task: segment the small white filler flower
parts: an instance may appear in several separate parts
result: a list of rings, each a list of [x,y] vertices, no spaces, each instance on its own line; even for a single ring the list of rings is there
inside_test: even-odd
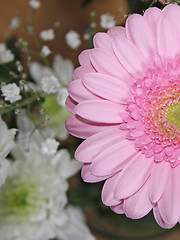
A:
[[[29,3],[29,5],[32,9],[37,10],[40,8],[41,4],[41,2],[37,0],[30,0]]]
[[[43,142],[41,144],[41,150],[43,154],[50,156],[52,156],[56,153],[59,146],[59,142],[54,139],[50,138],[48,138]]]
[[[80,36],[76,31],[72,30],[70,30],[70,31],[66,33],[65,38],[66,42],[69,47],[73,49],[77,49],[81,44],[81,41]]]
[[[21,25],[21,21],[19,17],[16,16],[12,18],[9,28],[13,30],[18,29]]]
[[[44,45],[41,50],[41,53],[40,53],[42,57],[46,57],[50,55],[51,53],[51,51],[48,46]]]
[[[56,93],[60,87],[60,84],[57,78],[53,75],[49,76],[44,76],[41,80],[41,84],[42,90],[48,94],[52,93]]]
[[[109,29],[115,26],[116,23],[115,18],[114,16],[108,13],[104,13],[106,14],[102,14],[100,17],[100,26],[105,29]]]
[[[11,102],[9,103],[13,103],[21,99],[22,98],[20,94],[20,88],[14,83],[10,84],[8,84],[4,86],[1,87],[1,90],[2,94],[5,98],[5,100]]]
[[[55,38],[55,34],[53,29],[47,29],[49,30],[44,30],[40,32],[40,36],[43,41],[49,41],[54,39]]]

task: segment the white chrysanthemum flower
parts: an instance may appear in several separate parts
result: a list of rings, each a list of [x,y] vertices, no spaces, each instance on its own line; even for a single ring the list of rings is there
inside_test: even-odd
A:
[[[37,0],[30,0],[29,3],[29,5],[32,9],[37,10],[40,8],[41,4],[41,2]]]
[[[54,39],[55,38],[55,34],[53,29],[47,29],[49,30],[44,30],[40,32],[40,36],[43,41],[49,41]]]
[[[68,137],[68,133],[65,126],[65,121],[69,115],[69,113],[67,109],[63,106],[65,99],[65,95],[64,93],[68,90],[60,90],[63,89],[67,89],[68,84],[73,80],[73,75],[74,67],[72,63],[69,59],[64,59],[61,55],[57,54],[56,54],[53,61],[53,70],[36,62],[32,62],[30,66],[30,74],[37,84],[37,86],[41,84],[41,80],[43,76],[49,76],[53,75],[57,76],[61,86],[56,94],[55,98],[52,104],[54,107],[54,102],[56,102],[57,108],[56,106],[57,111],[51,112],[50,115],[50,119],[47,123],[47,127],[48,127],[50,132],[52,132],[52,137],[56,137],[62,140],[66,139]]]
[[[51,51],[48,46],[44,45],[41,50],[41,53],[40,53],[42,57],[46,57],[50,55],[51,53]]]
[[[5,64],[10,62],[14,60],[14,56],[11,51],[7,49],[8,50],[0,51],[0,64]]]
[[[21,99],[22,98],[20,94],[20,88],[14,83],[10,84],[8,84],[4,86],[1,87],[2,94],[5,98],[5,100],[10,102],[11,103],[15,102]]]
[[[59,105],[61,106],[65,106],[65,103],[67,98],[69,94],[68,93],[67,88],[60,88],[56,95],[56,99]]]
[[[100,17],[100,26],[105,29],[109,29],[115,26],[116,23],[115,18],[114,16],[108,13],[104,13],[106,14],[102,14]]]
[[[76,207],[68,206],[66,212],[68,214],[69,218],[68,224],[63,229],[63,231],[60,227],[57,233],[57,237],[56,238],[60,240],[95,240],[95,238],[90,232],[86,224],[85,218],[83,213],[80,208]]]
[[[8,154],[14,145],[14,141],[13,141],[16,130],[14,129],[8,130],[8,129],[4,121],[0,118],[0,130],[1,128],[0,135],[0,187],[3,183],[4,184],[6,178],[9,174],[10,170],[10,166],[8,160],[5,159],[5,158]]]
[[[87,239],[94,240],[85,224],[84,220],[79,217],[75,208],[68,207],[68,210],[64,209],[67,202],[66,192],[68,187],[67,181],[66,179],[72,176],[80,169],[81,165],[76,161],[70,159],[70,156],[66,150],[60,150],[53,156],[44,156],[40,148],[40,142],[42,142],[42,138],[37,130],[32,134],[30,143],[27,133],[31,132],[33,125],[29,122],[22,126],[21,118],[18,118],[18,125],[20,126],[17,144],[12,153],[15,159],[10,165],[11,169],[10,174],[4,185],[0,190],[0,235],[3,240],[46,240],[57,237],[63,237],[60,239],[69,240],[66,236],[79,233],[81,237],[77,240],[83,240],[87,233]],[[29,151],[25,151],[27,143],[29,147]],[[74,218],[76,214],[77,218],[76,223]]]
[[[59,146],[59,142],[54,139],[50,138],[48,138],[43,142],[41,144],[41,150],[43,154],[50,156],[54,155],[56,153]]]
[[[31,240],[47,240],[56,236],[56,229],[67,223],[67,217],[64,211],[64,208],[67,201],[66,196],[68,185],[65,179],[59,175],[55,167],[50,164],[44,159],[37,154],[35,154],[29,157],[33,158],[29,161],[26,159],[19,159],[11,163],[11,173],[6,180],[5,184],[1,187],[0,192],[0,236],[5,240],[22,240],[26,239]]]
[[[35,81],[39,84],[43,76],[49,76],[54,74],[54,71],[57,76],[61,85],[62,86],[67,88],[68,84],[73,80],[73,76],[74,68],[73,63],[68,59],[64,59],[61,55],[57,54],[56,54],[53,61],[53,70],[48,67],[44,66],[37,62],[32,62],[30,65],[30,74]]]
[[[15,17],[11,19],[13,20],[11,20],[9,28],[13,30],[18,29],[21,25],[21,19],[20,21],[19,17],[15,16]]]
[[[70,30],[67,34],[66,32],[65,38],[66,42],[69,47],[73,49],[77,49],[81,44],[81,42],[80,35],[75,31],[74,30]]]
[[[60,84],[57,78],[53,75],[49,76],[44,76],[41,80],[41,84],[42,90],[48,94],[52,93],[56,93],[60,87]]]

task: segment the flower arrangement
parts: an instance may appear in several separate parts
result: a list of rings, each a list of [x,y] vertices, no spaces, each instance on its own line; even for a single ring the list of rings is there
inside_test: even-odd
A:
[[[89,12],[89,24],[81,32],[70,27],[64,35],[64,44],[74,53],[80,51],[84,43],[90,47],[79,55],[79,65],[76,69],[68,56],[63,57],[60,52],[55,52],[51,44],[55,38],[64,21],[57,21],[50,27],[37,31],[35,19],[44,4],[39,0],[28,0],[27,4],[32,14],[26,26],[18,13],[12,18],[6,35],[8,40],[0,43],[0,128],[0,235],[5,240],[85,240],[99,240],[98,233],[110,239],[123,238],[123,233],[116,230],[123,224],[122,214],[131,219],[141,219],[151,212],[159,226],[157,232],[165,233],[165,229],[172,229],[180,220],[179,197],[179,171],[180,153],[179,149],[180,107],[179,73],[180,51],[179,43],[180,29],[178,23],[180,16],[179,1],[146,1],[138,0],[136,4],[126,0],[127,9],[119,5],[116,16],[109,11],[100,13],[97,21],[96,10]],[[31,40],[18,36],[19,31],[26,32]],[[85,8],[91,1],[84,0],[81,5]],[[84,185],[78,175],[82,167],[81,175],[85,183]],[[98,183],[96,188],[86,183]],[[116,234],[112,234],[108,231],[112,227]],[[119,18],[124,21],[119,27]],[[102,204],[99,196],[101,187]],[[136,8],[140,13],[134,15]],[[99,27],[102,31],[98,32]]]

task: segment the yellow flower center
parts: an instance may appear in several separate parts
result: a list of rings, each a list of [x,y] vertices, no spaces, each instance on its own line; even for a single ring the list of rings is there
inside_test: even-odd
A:
[[[172,123],[172,124],[176,125],[177,128],[180,128],[180,102],[176,103],[177,104],[173,103],[168,107],[168,111],[166,112],[167,118],[167,122],[168,124]]]

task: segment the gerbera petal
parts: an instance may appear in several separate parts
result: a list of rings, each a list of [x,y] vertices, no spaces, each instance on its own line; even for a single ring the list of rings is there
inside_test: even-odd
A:
[[[95,182],[99,182],[104,180],[106,177],[102,177],[94,176],[90,171],[90,164],[87,164],[87,163],[83,165],[81,172],[82,179],[86,182],[91,182],[91,183]]]
[[[150,212],[153,206],[149,198],[148,192],[149,190],[149,178],[142,187],[134,194],[128,198],[124,200],[123,207],[124,211],[126,215],[127,216],[133,219],[138,219],[143,217]]]
[[[122,65],[131,75],[135,77],[139,77],[142,76],[142,72],[143,74],[146,68],[147,70],[147,66],[149,66],[145,59],[135,45],[129,40],[125,38],[121,38],[117,36],[114,36],[113,41],[113,48],[118,59]]]
[[[75,112],[74,113],[74,108],[77,104],[77,102],[75,102],[69,95],[68,98],[66,100],[66,107],[70,112],[74,114]]]
[[[66,121],[66,127],[70,133],[70,134],[79,138],[83,138],[84,139],[93,135],[94,134],[98,133],[98,132],[106,130],[110,128],[111,126],[107,124],[98,124],[91,121],[89,121],[80,117],[81,116],[74,115],[72,116],[70,116]]]
[[[155,164],[154,165],[152,171],[150,181],[151,179],[150,188],[150,198],[153,203],[156,203],[161,197],[166,189],[169,179],[172,170],[170,165],[169,162],[162,161],[162,162]]]
[[[116,36],[122,37],[126,37],[126,31],[124,27],[120,26],[116,26],[108,30],[107,34],[111,36],[111,37]]]
[[[179,195],[180,189],[180,175],[179,173],[180,169],[180,165],[172,169],[171,175],[169,176],[169,180],[167,185],[166,190],[161,198],[158,202],[159,211],[161,216],[162,216],[163,220],[169,224],[176,224],[180,219],[180,193]]]
[[[91,165],[91,172],[96,175],[98,176],[102,176],[112,174],[117,172],[123,169],[125,166],[131,159],[134,155],[135,154],[137,154],[137,150],[135,149],[134,142],[126,139],[124,139],[119,142],[111,146],[105,150],[95,158]]]
[[[130,196],[140,189],[145,182],[149,176],[151,172],[153,163],[154,163],[153,158],[145,158],[144,154],[140,153],[133,157],[133,158],[119,174],[119,180],[116,186],[115,194],[115,198],[118,199],[122,199],[126,198]]]
[[[77,149],[75,153],[75,158],[80,161],[83,162],[92,162],[96,156],[110,146],[116,143],[125,137],[125,133],[118,128],[120,127],[113,127],[109,129],[106,129],[108,130],[96,134],[90,137],[83,142]]]
[[[95,99],[93,100],[99,99],[99,97],[94,95],[92,92],[91,92],[83,85],[82,80],[78,80],[78,79],[76,80],[71,82],[68,87],[68,92],[70,96],[74,101],[78,102],[78,103],[83,101],[86,100],[93,99],[91,100]]]
[[[111,206],[111,210],[118,214],[124,214],[123,203],[123,202],[115,206]]]
[[[73,74],[73,79],[78,79],[82,78],[83,75],[90,72],[96,72],[94,68],[91,66],[81,66],[77,68],[76,68]]]
[[[162,228],[169,229],[175,226],[177,224],[169,224],[164,221],[161,216],[157,205],[153,208],[153,213],[155,218],[157,222]]]
[[[141,54],[143,54],[149,62],[150,65],[153,64],[153,57],[155,52],[157,52],[157,47],[156,45],[154,33],[152,29],[144,17],[138,14],[133,14],[127,19],[126,24],[126,30],[127,38],[131,40],[140,50],[141,52]]]
[[[96,70],[97,71],[101,73],[107,74],[121,79],[125,79],[125,81],[130,82],[133,80],[129,73],[124,69],[116,57],[113,53],[105,49],[101,49],[97,48],[96,49],[92,49],[91,56],[91,60],[92,64]]]
[[[107,179],[106,182],[105,182],[103,187],[101,196],[102,198],[103,203],[108,206],[112,206],[116,205],[120,203],[120,201],[114,198],[114,192],[116,184],[117,179],[118,181],[118,176],[116,173],[115,175]]]
[[[89,49],[87,49],[83,51],[80,53],[78,60],[79,58],[79,62],[81,66],[91,66],[90,58],[91,50]]]
[[[176,58],[180,53],[180,47],[179,43],[180,33],[180,29],[174,24],[173,23],[172,18],[172,14],[169,16],[167,9],[161,17],[158,23],[157,28],[157,37],[158,51],[162,59],[168,60],[172,60]],[[180,10],[179,13],[180,15]]]
[[[110,49],[108,50],[112,51],[112,45],[110,37],[108,34],[104,33],[100,32],[102,33],[98,33],[94,36],[93,41],[95,49],[96,48],[101,48]]]
[[[145,12],[143,16],[149,24],[151,27],[155,35],[156,38],[157,32],[157,24],[159,19],[161,15],[161,10],[155,7],[151,7],[153,8],[148,8]]]
[[[75,109],[75,113],[88,120],[97,122],[106,123],[121,123],[123,120],[122,116],[124,112],[122,106],[119,104],[115,103],[105,100],[87,100],[89,101],[84,101],[76,106]]]
[[[89,73],[83,77],[83,83],[87,89],[88,89],[95,94],[103,98],[119,103],[123,103],[127,102],[127,99],[129,95],[129,90],[128,85],[126,82],[111,76],[103,74],[97,73]]]

